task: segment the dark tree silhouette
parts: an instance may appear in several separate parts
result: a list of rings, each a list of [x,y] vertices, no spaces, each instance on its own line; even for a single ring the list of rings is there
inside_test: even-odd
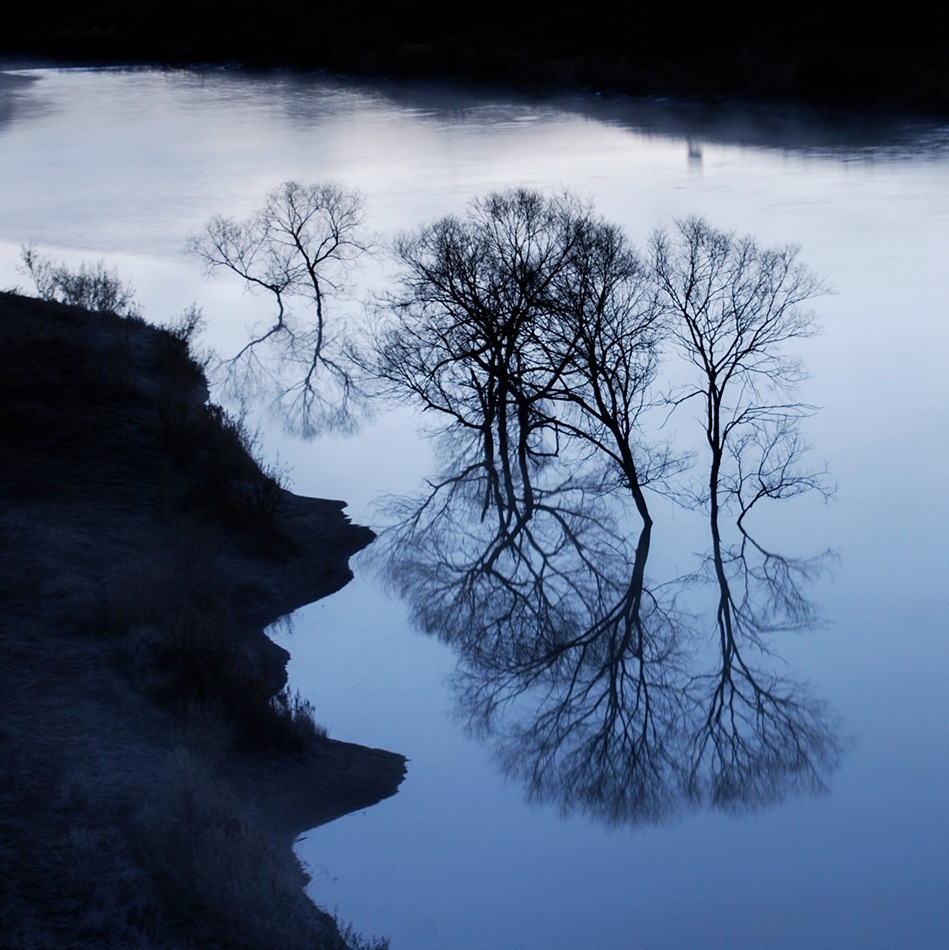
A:
[[[241,395],[255,391],[269,392],[276,408],[290,428],[309,436],[323,430],[351,430],[355,424],[355,410],[364,397],[341,337],[339,322],[329,320],[328,302],[344,292],[354,261],[369,248],[362,237],[363,196],[336,183],[303,185],[289,180],[272,191],[261,208],[242,221],[218,215],[210,220],[203,231],[190,239],[186,248],[203,262],[209,274],[222,269],[239,276],[250,290],[271,295],[276,308],[272,320],[255,328],[248,342],[225,362],[232,382]],[[303,302],[302,314],[293,304]]]
[[[567,193],[551,197],[520,188],[473,201],[463,218],[446,218],[398,241],[397,252],[403,266],[400,289],[389,302],[396,321],[376,336],[374,372],[394,393],[445,419],[459,433],[477,434],[490,470],[498,472],[485,505],[507,495],[502,507],[513,505],[515,483],[524,487],[524,516],[530,516],[530,472],[561,448],[564,440],[579,443],[573,451],[595,457],[599,466],[610,464],[633,497],[643,523],[650,521],[643,486],[666,472],[666,454],[652,451],[642,438],[638,425],[657,366],[657,318],[647,272],[619,230],[596,217],[591,208]]]
[[[714,228],[698,217],[678,222],[672,235],[657,231],[652,238],[652,265],[668,330],[680,353],[696,368],[697,382],[675,398],[677,405],[698,398],[702,404],[702,421],[710,454],[707,494],[697,499],[709,505],[713,536],[723,500],[723,465],[729,446],[751,429],[778,433],[784,447],[802,448],[792,430],[794,422],[812,408],[786,399],[805,374],[801,360],[785,352],[785,343],[817,333],[815,317],[807,305],[814,298],[827,292],[825,284],[798,260],[798,247],[761,248],[750,236],[740,236]],[[788,478],[799,453],[794,453],[778,474],[780,487],[762,484],[763,493],[775,497],[788,493],[792,484],[803,488],[805,477]],[[772,436],[761,435],[755,441],[776,443]]]
[[[780,799],[791,786],[819,790],[839,758],[840,746],[827,727],[826,712],[799,686],[756,669],[752,658],[770,649],[769,636],[779,630],[807,627],[814,622],[814,613],[801,588],[820,571],[825,558],[789,559],[768,550],[750,534],[748,517],[761,501],[789,498],[813,490],[829,494],[822,475],[808,470],[801,461],[806,448],[797,425],[812,408],[787,399],[805,373],[801,361],[785,352],[785,343],[817,332],[809,302],[827,289],[799,260],[797,247],[762,248],[751,238],[717,230],[698,218],[677,222],[672,236],[657,231],[652,242],[654,271],[669,329],[680,353],[696,368],[698,382],[676,398],[678,405],[698,397],[709,457],[707,483],[695,501],[707,505],[712,550],[706,562],[718,592],[716,615],[720,661],[717,672],[694,680],[710,688],[706,717],[692,737],[690,793],[726,807]],[[725,511],[733,512],[739,540],[729,545],[724,539]]]
[[[548,199],[536,193],[518,189],[472,202],[465,218],[446,218],[399,240],[396,251],[403,266],[399,293],[390,302],[398,323],[377,338],[376,374],[391,384],[390,391],[410,398],[423,409],[437,412],[459,431],[478,435],[491,471],[497,458],[498,481],[489,487],[490,493],[510,507],[516,479],[529,488],[529,468],[543,462],[555,437],[546,400],[562,366],[553,364],[544,343],[552,318],[553,283],[565,268],[587,211],[570,196]]]
[[[796,422],[806,408],[778,400],[800,375],[800,366],[780,353],[782,343],[812,330],[811,316],[800,306],[822,289],[787,249],[772,253],[694,220],[682,224],[674,237],[654,236],[651,266],[645,266],[620,233],[568,195],[549,198],[520,189],[490,196],[469,206],[466,217],[443,219],[399,242],[402,285],[390,304],[396,320],[376,336],[374,369],[389,390],[432,414],[442,468],[424,494],[392,505],[397,522],[376,548],[388,580],[408,601],[419,626],[451,643],[459,653],[458,700],[472,730],[491,739],[504,770],[525,782],[532,797],[621,822],[657,821],[699,804],[731,809],[762,806],[796,790],[820,790],[839,758],[839,744],[825,709],[790,677],[768,672],[769,635],[815,621],[803,589],[824,561],[783,558],[751,536],[748,520],[758,503],[824,487],[821,478],[804,470]],[[706,487],[691,502],[710,507],[711,550],[698,572],[659,588],[646,581],[652,523],[644,489],[680,467],[669,451],[653,447],[641,431],[665,333],[700,371],[698,384],[676,397],[679,404],[701,396],[710,455]],[[703,620],[679,609],[675,593],[709,578],[717,585],[717,648],[709,661]],[[724,511],[734,512],[735,543],[723,542]]]
[[[750,541],[745,522],[752,509],[764,499],[783,499],[812,490],[829,493],[821,475],[803,468],[802,457],[806,447],[798,432],[798,421],[813,408],[787,399],[805,373],[801,360],[785,352],[785,343],[816,333],[815,317],[807,304],[828,290],[798,259],[799,249],[793,246],[770,249],[759,247],[753,238],[717,230],[697,217],[678,222],[672,236],[657,231],[652,240],[653,268],[668,329],[680,353],[695,367],[697,380],[674,399],[677,406],[698,398],[702,407],[701,422],[709,452],[708,478],[695,502],[707,504],[715,574],[723,593],[728,584],[722,517],[724,510],[737,510],[737,522],[745,551]],[[749,634],[761,624],[748,625]]]

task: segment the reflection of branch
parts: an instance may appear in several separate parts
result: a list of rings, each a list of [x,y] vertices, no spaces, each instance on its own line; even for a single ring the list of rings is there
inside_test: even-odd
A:
[[[644,527],[633,553],[609,530],[610,519],[584,506],[590,498],[581,492],[552,495],[540,492],[530,520],[515,519],[513,533],[506,532],[504,516],[496,521],[497,530],[463,563],[443,555],[440,562],[419,562],[419,521],[413,518],[411,539],[399,533],[393,549],[404,554],[394,580],[408,596],[425,627],[442,635],[462,652],[462,671],[455,682],[471,729],[495,736],[504,769],[528,782],[533,797],[558,800],[564,808],[579,807],[611,820],[640,821],[666,814],[675,802],[666,793],[675,767],[667,747],[677,716],[677,692],[665,678],[674,676],[672,633],[654,597],[643,585],[650,529]],[[425,521],[425,539],[442,554],[458,551],[451,534],[433,540],[430,521]],[[470,539],[473,525],[465,533],[456,507],[437,505],[437,515],[452,514],[452,531]],[[578,507],[565,508],[567,498],[574,498]]]
[[[679,699],[671,656],[654,653],[654,648],[666,640],[655,614],[646,623],[651,633],[643,643],[651,647],[648,656],[629,651],[629,639],[621,625],[601,624],[596,639],[587,638],[559,656],[542,677],[530,683],[505,671],[468,670],[459,677],[460,700],[474,729],[497,736],[499,761],[506,772],[526,782],[532,799],[557,802],[564,812],[578,808],[608,821],[638,822],[656,820],[675,812],[680,804],[674,791],[679,785],[675,741]]]
[[[718,673],[696,676],[690,687],[700,697],[706,684],[711,688],[707,699],[697,698],[707,709],[690,740],[689,795],[725,808],[754,807],[783,799],[789,792],[825,790],[827,776],[838,764],[841,748],[822,704],[808,697],[801,686],[787,679],[757,671],[746,658],[746,652],[770,653],[766,637],[778,630],[801,629],[814,623],[814,609],[803,593],[802,585],[817,578],[827,558],[791,559],[767,549],[749,534],[745,519],[762,498],[780,499],[823,487],[819,477],[799,471],[796,464],[803,448],[795,428],[773,414],[767,423],[759,423],[728,444],[738,474],[723,480],[723,496],[736,498],[740,512],[736,523],[742,539],[736,547],[726,548],[721,535],[719,509],[713,509],[711,569],[719,592],[716,615],[719,647]]]
[[[737,624],[727,588],[722,593],[718,614],[722,658],[718,674],[696,678],[691,687],[700,691],[705,682],[712,687],[706,703],[707,714],[691,736],[688,792],[693,799],[729,809],[757,807],[784,799],[789,793],[825,791],[827,776],[837,767],[842,749],[822,704],[808,697],[800,686],[780,677],[758,673],[745,661],[735,635]]]
[[[631,823],[660,820],[702,801],[723,808],[756,807],[798,790],[820,788],[836,761],[837,745],[822,709],[790,681],[756,672],[744,655],[764,633],[754,608],[763,586],[743,581],[744,600],[734,603],[730,579],[743,573],[741,554],[717,552],[723,577],[718,610],[720,661],[716,674],[694,672],[700,657],[685,650],[683,621],[670,604],[663,606],[644,580],[652,527],[645,525],[634,542],[624,533],[613,502],[596,482],[554,477],[560,462],[544,469],[544,480],[531,486],[532,508],[484,508],[485,485],[495,477],[476,448],[468,461],[432,485],[427,495],[398,509],[402,524],[382,539],[381,555],[391,583],[407,597],[419,624],[454,645],[462,660],[455,681],[459,704],[472,731],[492,739],[502,769],[526,783],[532,798],[587,812],[604,820]],[[773,585],[790,603],[794,566],[785,560],[786,577],[771,568],[780,560],[772,553],[767,562]]]

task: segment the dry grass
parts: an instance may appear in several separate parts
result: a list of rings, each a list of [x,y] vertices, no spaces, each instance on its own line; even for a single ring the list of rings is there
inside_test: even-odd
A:
[[[171,923],[192,935],[200,946],[221,945],[249,950],[260,947],[345,949],[333,920],[307,900],[302,889],[307,881],[298,863],[286,849],[278,848],[228,787],[189,751],[180,748],[169,755],[167,767],[151,801],[140,811],[139,826],[144,860],[163,897],[162,906],[174,909],[176,919]]]

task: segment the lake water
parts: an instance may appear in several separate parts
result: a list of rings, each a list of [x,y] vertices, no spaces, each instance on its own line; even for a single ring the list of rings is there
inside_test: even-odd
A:
[[[691,213],[771,243],[800,242],[804,260],[835,288],[817,303],[823,333],[798,347],[811,372],[799,395],[821,410],[803,426],[818,465],[826,463],[839,489],[830,504],[797,499],[768,524],[782,549],[801,555],[833,548],[838,560],[812,592],[822,623],[773,643],[775,669],[827,703],[845,752],[824,796],[789,794],[783,801],[757,810],[684,809],[659,825],[627,820],[612,825],[550,801],[529,803],[523,782],[501,777],[490,741],[468,738],[449,679],[457,661],[451,648],[413,629],[405,605],[386,594],[366,557],[355,559],[356,580],[338,595],[298,612],[291,631],[277,634],[293,653],[291,675],[335,737],[399,751],[409,757],[409,773],[397,797],[306,834],[297,849],[312,874],[312,896],[364,931],[388,935],[394,948],[946,947],[949,938],[949,714],[946,568],[949,563],[949,332],[945,281],[949,251],[949,128],[921,122],[863,122],[852,117],[575,99],[542,101],[418,87],[217,71],[36,69],[0,74],[0,285],[28,284],[16,270],[20,246],[28,241],[68,263],[103,258],[133,282],[149,318],[162,322],[197,301],[208,319],[207,344],[228,351],[267,304],[226,279],[207,283],[183,251],[184,241],[214,213],[245,214],[281,180],[341,180],[365,193],[367,222],[380,238],[462,209],[472,197],[512,185],[575,190],[641,244],[654,228]],[[414,492],[433,469],[432,453],[410,412],[380,413],[356,438],[296,439],[271,419],[261,433],[263,453],[288,469],[296,492],[348,500],[354,521],[380,526],[379,496]],[[693,554],[707,547],[688,516],[658,497],[651,574],[672,578],[693,569]],[[363,271],[364,288],[382,282],[381,264]]]

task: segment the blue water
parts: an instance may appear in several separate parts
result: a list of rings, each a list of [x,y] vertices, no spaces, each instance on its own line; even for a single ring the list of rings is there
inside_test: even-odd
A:
[[[769,808],[733,816],[700,807],[660,826],[611,826],[549,804],[529,805],[523,785],[500,776],[489,742],[470,739],[454,713],[453,650],[413,629],[403,603],[385,593],[368,558],[355,559],[356,580],[341,593],[299,612],[283,640],[294,654],[290,674],[334,736],[398,751],[409,757],[409,774],[396,797],[309,833],[297,848],[313,877],[312,895],[363,931],[389,935],[395,948],[944,947],[949,939],[949,708],[946,586],[949,465],[945,261],[949,246],[949,153],[946,128],[907,121],[871,125],[842,117],[693,110],[666,105],[480,98],[474,93],[218,72],[37,70],[26,84],[0,89],[0,284],[26,283],[16,271],[18,247],[28,240],[70,262],[104,257],[135,283],[148,316],[159,322],[197,300],[209,321],[206,343],[227,351],[266,305],[228,281],[207,283],[181,248],[214,212],[245,213],[282,179],[341,179],[366,194],[368,223],[381,237],[462,208],[472,196],[513,184],[577,190],[639,242],[677,216],[700,213],[719,226],[753,231],[764,243],[800,242],[806,262],[835,288],[817,307],[824,332],[799,348],[811,371],[800,398],[821,408],[803,429],[839,486],[832,502],[796,501],[768,525],[783,549],[802,554],[833,548],[839,560],[811,592],[823,623],[775,645],[777,666],[827,703],[847,750],[825,796],[793,796]],[[354,520],[380,526],[379,495],[412,492],[433,469],[431,453],[410,413],[379,414],[356,438],[300,441],[263,415],[262,448],[302,493],[347,499]],[[651,574],[672,578],[688,570],[704,544],[690,518],[658,499]],[[361,277],[366,290],[384,280],[379,258]],[[363,307],[357,298],[336,311],[357,320]],[[691,418],[674,423],[687,441]]]

